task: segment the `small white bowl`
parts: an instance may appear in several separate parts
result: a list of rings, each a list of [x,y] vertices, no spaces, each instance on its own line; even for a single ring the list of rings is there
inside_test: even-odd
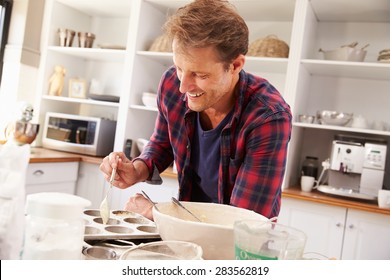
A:
[[[142,102],[146,107],[157,108],[157,94],[154,93],[144,92],[142,94]]]
[[[136,141],[136,142],[138,150],[142,153],[142,152],[144,148],[147,144],[149,141],[147,139],[139,138]]]

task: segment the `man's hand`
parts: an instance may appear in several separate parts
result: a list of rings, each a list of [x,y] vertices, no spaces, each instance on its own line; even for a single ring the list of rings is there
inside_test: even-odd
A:
[[[146,165],[142,160],[138,160],[133,162],[128,159],[123,152],[113,152],[106,156],[103,160],[99,168],[103,173],[107,181],[109,181],[113,168],[116,168],[116,175],[112,184],[120,189],[124,189],[135,184],[136,183],[141,182],[147,179],[149,175],[149,171]]]
[[[153,221],[153,215],[152,210],[153,206],[142,194],[138,193],[131,197],[130,197],[125,206],[125,210],[133,212],[140,214],[149,219]]]

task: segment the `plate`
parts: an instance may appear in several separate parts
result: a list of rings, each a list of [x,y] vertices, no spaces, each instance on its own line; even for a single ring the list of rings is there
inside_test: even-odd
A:
[[[107,95],[94,94],[90,94],[87,96],[91,99],[101,101],[116,102],[117,104],[120,100],[120,98],[119,96]]]
[[[99,44],[98,47],[104,49],[110,49],[125,50],[126,48],[125,46],[121,45],[105,44]]]
[[[353,198],[368,200],[375,200],[378,198],[375,196],[370,195],[362,193],[361,193],[354,191],[351,189],[337,188],[329,186],[323,185],[319,185],[321,186],[318,186],[317,190],[324,193],[342,196],[346,197]]]

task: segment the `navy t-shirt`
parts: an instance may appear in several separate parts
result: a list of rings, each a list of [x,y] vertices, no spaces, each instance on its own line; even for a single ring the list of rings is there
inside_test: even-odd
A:
[[[217,127],[211,130],[203,130],[200,121],[199,112],[197,115],[197,120],[195,123],[195,132],[192,147],[192,156],[191,161],[193,169],[196,174],[195,182],[191,200],[199,202],[218,202],[218,180],[220,160],[220,137],[222,130],[229,122],[232,116],[232,112],[230,112]]]

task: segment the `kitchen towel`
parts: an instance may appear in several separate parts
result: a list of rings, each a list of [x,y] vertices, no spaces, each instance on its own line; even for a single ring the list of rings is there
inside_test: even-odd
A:
[[[24,216],[25,200],[25,177],[30,155],[30,145],[24,145],[20,146],[12,142],[8,142],[5,144],[0,146],[0,260],[15,259],[20,259],[22,248],[25,220]]]

